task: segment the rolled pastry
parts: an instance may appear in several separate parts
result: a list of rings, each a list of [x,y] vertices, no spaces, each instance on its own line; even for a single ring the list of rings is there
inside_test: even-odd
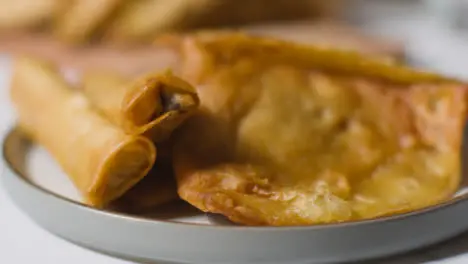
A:
[[[160,159],[159,157],[154,166],[147,176],[133,187],[113,204],[118,210],[123,210],[127,212],[141,212],[152,209],[163,204],[176,200],[178,197],[175,180],[172,167],[172,159]]]
[[[83,85],[84,93],[93,105],[101,111],[107,118],[130,134],[143,134],[151,138],[157,143],[165,139],[172,133],[173,129],[180,125],[189,115],[195,111],[199,103],[195,90],[190,84],[175,76],[169,71],[148,74],[129,82],[126,78],[116,73],[111,72],[93,71],[84,74],[83,81]]]
[[[126,134],[119,128],[97,113],[81,93],[72,91],[56,69],[47,63],[29,58],[19,58],[15,64],[11,90],[11,96],[19,117],[19,126],[36,141],[48,150],[82,194],[86,202],[95,206],[102,206],[119,197],[144,177],[153,165],[156,157],[156,149],[152,142],[144,137]]]

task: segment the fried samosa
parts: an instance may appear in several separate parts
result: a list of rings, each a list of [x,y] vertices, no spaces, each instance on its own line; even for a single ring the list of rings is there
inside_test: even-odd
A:
[[[160,142],[168,138],[174,129],[180,124],[197,109],[199,102],[198,97],[195,92],[195,88],[183,80],[175,76],[169,71],[147,74],[134,80],[129,81],[126,77],[114,72],[91,71],[85,74],[83,78],[83,87],[85,94],[92,104],[102,112],[107,118],[130,134],[144,134],[152,139],[156,142]]]
[[[17,110],[19,126],[34,140],[47,149],[82,194],[87,203],[96,206],[103,206],[116,199],[138,182],[147,174],[155,162],[156,152],[154,144],[145,137],[125,134],[122,130],[97,113],[83,95],[77,91],[73,91],[55,68],[47,62],[24,57],[17,59],[15,64],[11,90],[11,98]]]
[[[203,211],[222,214],[235,222],[250,225],[307,225],[373,218],[417,209],[436,204],[451,196],[457,189],[460,179],[460,148],[466,112],[466,84],[433,74],[418,71],[393,63],[366,58],[354,53],[285,42],[267,38],[251,37],[238,33],[214,33],[207,32],[191,35],[180,35],[158,41],[158,45],[170,45],[180,57],[180,65],[176,67],[182,77],[194,84],[200,99],[200,110],[179,129],[174,138],[174,168],[180,197]]]

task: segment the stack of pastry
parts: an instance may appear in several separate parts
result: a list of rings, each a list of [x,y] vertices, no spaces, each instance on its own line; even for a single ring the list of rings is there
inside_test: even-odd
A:
[[[155,48],[173,54],[164,63],[173,73],[146,74],[129,82],[114,72],[99,72],[85,73],[81,80],[82,91],[72,90],[59,74],[48,65],[29,59],[17,59],[12,87],[12,97],[19,113],[19,125],[35,140],[49,150],[91,204],[100,205],[120,202],[129,206],[154,205],[179,197],[202,211],[221,214],[235,222],[250,225],[302,225],[359,220],[406,212],[436,204],[450,197],[458,188],[460,177],[460,149],[467,106],[467,87],[464,83],[434,74],[414,70],[390,61],[366,57],[357,53],[225,31],[170,35],[157,39]]]
[[[151,46],[152,41],[163,33],[179,31],[187,32],[198,28],[234,28],[257,35],[278,37],[287,40],[362,52],[366,55],[396,59],[402,59],[404,49],[400,43],[369,36],[345,22],[339,20],[339,11],[344,4],[339,0],[328,1],[312,0],[291,1],[287,0],[143,0],[126,1],[122,0],[37,0],[33,2],[24,0],[7,0],[2,3],[4,8],[0,12],[0,52],[15,54],[25,53],[46,58],[63,66],[83,70],[92,67],[106,68],[129,74],[144,72],[164,68],[164,63],[160,63],[162,54]]]
[[[134,80],[127,80],[122,76],[105,72],[85,74],[81,89],[73,88],[56,67],[47,62],[25,57],[16,60],[12,82],[11,97],[17,108],[20,128],[33,139],[46,148],[56,159],[82,194],[85,202],[98,207],[105,206],[122,199],[124,203],[131,203],[136,207],[158,204],[174,198],[174,184],[168,159],[171,151],[160,142],[168,141],[172,131],[198,107],[198,98],[193,87],[168,71],[146,74]],[[160,195],[149,197],[144,196],[146,186],[137,185],[139,181],[151,184],[154,180],[163,190]],[[144,193],[135,200],[130,191],[128,201],[125,195],[134,185]]]
[[[70,43],[83,43],[95,40],[130,43],[140,43],[149,42],[160,32],[187,30],[201,28],[223,27],[270,21],[296,20],[307,18],[328,17],[335,13],[339,5],[337,0],[330,1],[310,0],[293,1],[285,0],[148,0],[102,0],[98,1],[90,0],[36,0],[32,2],[27,0],[8,0],[2,2],[2,10],[0,10],[0,29],[7,30],[21,30],[50,32],[60,39]]]

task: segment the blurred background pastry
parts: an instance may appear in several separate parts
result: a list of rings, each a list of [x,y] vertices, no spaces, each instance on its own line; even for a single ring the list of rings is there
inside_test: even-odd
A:
[[[367,35],[342,20],[344,11],[351,1],[335,0],[328,1],[314,0],[136,0],[131,1],[119,0],[37,0],[33,1],[21,0],[14,1],[5,0],[0,15],[0,51],[8,53],[26,53],[43,57],[68,67],[80,69],[87,68],[91,65],[95,68],[108,68],[127,73],[138,73],[157,68],[161,61],[166,60],[165,54],[155,53],[151,47],[152,40],[162,33],[203,29],[242,29],[254,34],[269,35],[290,40],[317,44],[352,50],[386,58],[402,58],[404,48],[399,42]]]
[[[155,35],[161,32],[232,26],[249,24],[270,21],[277,21],[294,20],[337,16],[340,5],[338,0],[325,1],[315,0],[301,0],[297,1],[281,0],[137,0],[130,1],[120,0],[103,0],[99,1],[87,0],[41,0],[31,1],[21,0],[17,1],[5,0],[0,15],[0,27],[4,30],[17,30],[40,31],[52,34],[59,39],[71,43],[83,43],[102,40],[114,42],[137,43],[151,42]]]

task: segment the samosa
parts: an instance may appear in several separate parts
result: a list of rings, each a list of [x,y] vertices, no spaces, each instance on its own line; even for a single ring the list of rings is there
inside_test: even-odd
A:
[[[448,198],[457,190],[460,179],[460,149],[466,112],[466,84],[430,73],[419,71],[391,62],[367,58],[355,53],[311,46],[229,32],[204,32],[196,34],[176,35],[158,40],[158,45],[170,46],[180,57],[176,72],[195,86],[200,99],[200,108],[197,114],[181,127],[175,135],[174,164],[179,196],[203,211],[222,214],[235,222],[250,225],[305,225],[366,219],[415,210],[436,204]]]

